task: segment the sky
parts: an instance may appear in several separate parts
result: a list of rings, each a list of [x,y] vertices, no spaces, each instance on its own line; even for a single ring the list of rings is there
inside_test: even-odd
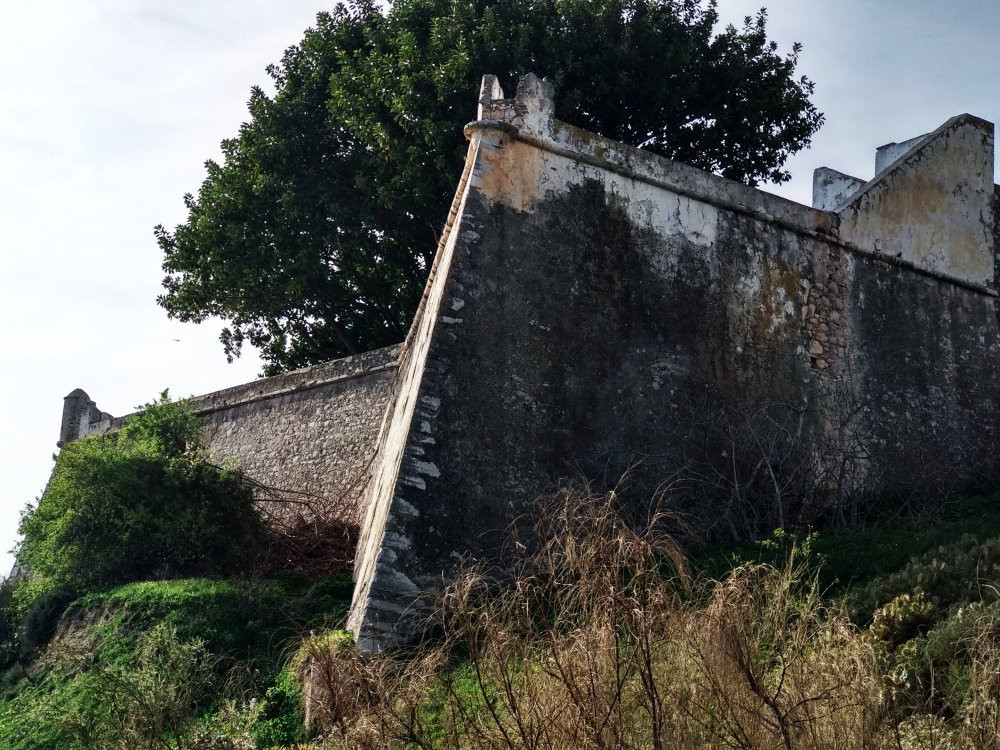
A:
[[[170,321],[154,301],[160,290],[161,258],[151,230],[159,222],[171,228],[185,219],[182,195],[198,190],[207,158],[219,158],[219,140],[234,135],[247,116],[246,103],[252,85],[268,86],[266,71],[329,4],[314,0],[0,0],[0,389],[5,417],[0,436],[0,553],[14,547],[20,510],[41,493],[50,472],[65,394],[80,386],[107,412],[123,415],[168,387],[174,396],[196,395],[254,379],[261,367],[253,350],[229,365],[218,341],[221,321],[196,325]],[[786,52],[795,41],[803,43],[798,71],[817,83],[813,101],[827,117],[811,148],[789,159],[792,182],[764,188],[805,204],[810,201],[812,170],[825,165],[865,179],[873,176],[875,147],[930,131],[955,114],[969,112],[994,122],[1000,119],[1000,3],[968,0],[774,0],[768,4],[770,37]],[[718,0],[723,23],[739,22],[760,8],[762,0]],[[11,568],[12,556],[0,555],[0,576]],[[475,116],[475,93],[469,100],[469,120]]]

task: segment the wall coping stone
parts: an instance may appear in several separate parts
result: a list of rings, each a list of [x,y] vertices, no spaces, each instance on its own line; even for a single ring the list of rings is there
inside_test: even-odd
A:
[[[326,386],[396,369],[402,343],[389,346],[284,373],[193,397],[189,398],[194,414],[205,415],[240,406],[305,392]],[[90,434],[97,434],[119,429],[134,412],[116,417],[100,411],[90,402],[96,412],[100,414],[100,419],[89,423],[89,429],[83,429],[65,439],[66,428],[64,423],[58,447],[77,438]],[[81,393],[84,399],[88,398],[82,390],[76,389],[66,399]]]
[[[205,414],[232,408],[236,406],[303,392],[339,382],[350,380],[396,368],[401,343],[335,360],[224,389],[192,398],[191,402],[194,413]]]

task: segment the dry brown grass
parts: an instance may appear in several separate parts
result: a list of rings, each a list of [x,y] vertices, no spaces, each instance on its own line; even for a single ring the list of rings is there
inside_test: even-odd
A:
[[[512,576],[469,565],[442,595],[436,615],[438,638],[415,649],[366,659],[349,649],[315,649],[303,663],[312,665],[313,717],[324,732],[324,747],[369,749],[414,748],[534,750],[801,749],[996,750],[1000,747],[1000,651],[993,636],[984,632],[974,648],[971,699],[957,716],[901,715],[878,644],[822,599],[814,577],[792,557],[783,568],[745,564],[718,582],[690,581],[682,557],[660,516],[636,531],[615,512],[615,497],[566,492],[542,512],[531,534],[514,541],[517,558]]]

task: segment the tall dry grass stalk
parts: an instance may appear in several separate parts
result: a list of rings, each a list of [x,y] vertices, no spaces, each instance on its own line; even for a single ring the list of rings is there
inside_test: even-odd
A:
[[[896,714],[885,666],[873,639],[858,631],[842,611],[824,605],[814,577],[792,557],[784,568],[746,564],[718,582],[689,581],[682,554],[658,516],[637,531],[615,511],[615,497],[564,492],[540,513],[531,535],[515,536],[513,573],[469,565],[444,592],[435,615],[438,637],[411,651],[385,654],[366,660],[351,650],[314,654],[311,663],[325,685],[315,696],[320,708],[314,712],[327,748],[413,748],[535,750],[677,750],[718,748],[808,750],[920,750],[944,747],[995,750],[1000,729],[1000,652],[986,635],[977,646],[972,699],[962,716],[940,727]]]

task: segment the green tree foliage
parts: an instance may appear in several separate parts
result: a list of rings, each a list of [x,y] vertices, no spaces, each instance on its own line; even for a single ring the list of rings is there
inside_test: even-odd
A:
[[[116,434],[87,437],[67,445],[58,455],[51,480],[37,505],[25,511],[20,528],[23,539],[18,558],[49,586],[79,593],[126,581],[194,575],[230,573],[244,569],[260,546],[267,529],[253,502],[253,488],[241,472],[212,464],[200,445],[201,421],[182,403],[170,403],[165,391],[158,402],[148,404]]]
[[[690,0],[397,0],[385,16],[371,0],[357,1],[318,15],[316,25],[269,70],[277,91],[273,96],[254,88],[249,103],[250,121],[222,145],[223,163],[210,162],[198,196],[185,196],[188,218],[172,232],[159,225],[155,235],[164,254],[165,292],[158,300],[173,318],[197,322],[216,315],[230,321],[221,338],[228,356],[237,356],[245,340],[261,348],[269,374],[401,340],[417,303],[466,149],[461,127],[472,117],[481,74],[493,72],[511,89],[520,75],[532,71],[552,79],[557,87],[556,116],[587,129],[750,184],[786,181],[785,158],[807,145],[823,119],[808,100],[814,84],[794,76],[799,46],[782,56],[766,35],[764,12],[720,33],[714,1]]]

